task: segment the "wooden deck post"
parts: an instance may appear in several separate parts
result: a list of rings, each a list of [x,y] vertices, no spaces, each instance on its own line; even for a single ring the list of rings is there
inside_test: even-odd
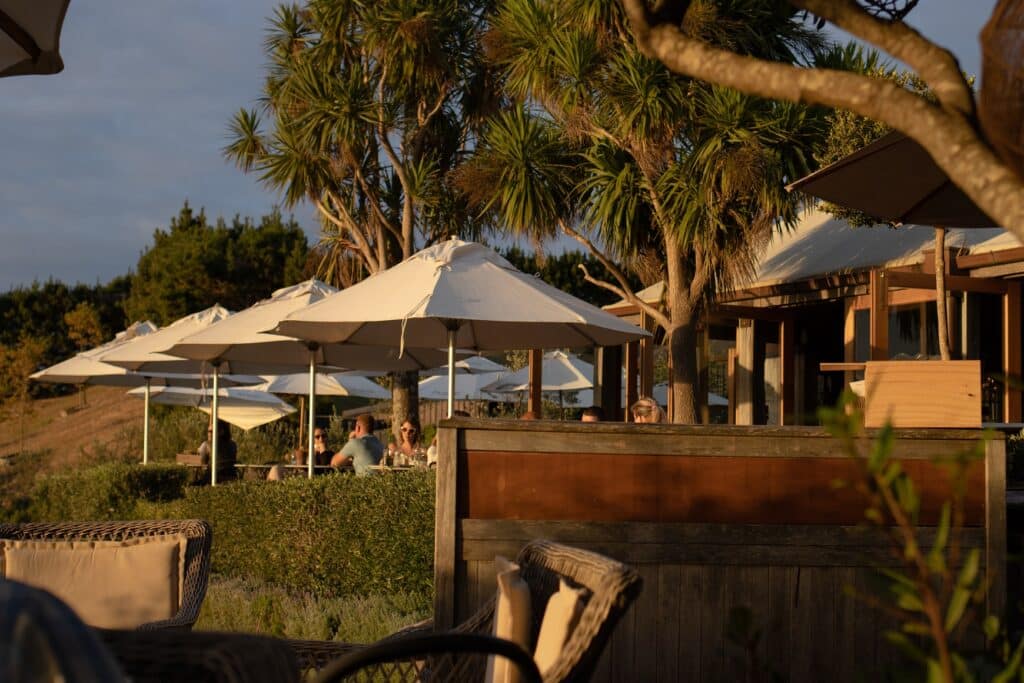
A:
[[[754,366],[754,320],[740,319],[736,331],[736,364],[734,376],[735,388],[735,425],[753,425],[753,401],[754,395],[753,388]]]
[[[639,357],[640,379],[639,394],[646,396],[653,396],[654,374],[654,343],[652,337],[644,337],[639,342]],[[640,328],[653,333],[655,325],[645,311],[640,312]]]
[[[795,369],[795,356],[796,352],[795,335],[795,322],[789,318],[779,323],[780,391],[780,425],[797,425],[797,417],[795,409],[796,384]]]
[[[543,353],[543,349],[532,349],[529,353],[529,389],[527,410],[533,412],[537,418],[542,418],[542,373]]]
[[[856,300],[854,297],[844,298],[844,337],[843,335],[844,362],[856,362]],[[848,387],[851,382],[855,380],[855,373],[847,370],[844,374],[844,387]]]
[[[622,346],[598,347],[595,360],[595,378],[594,399],[602,409],[605,420],[616,421],[622,420],[623,411],[621,401]]]
[[[1003,418],[1005,422],[1022,422],[1022,401],[1019,383],[1022,379],[1021,318],[1021,286],[1020,281],[1007,281],[1007,291],[1003,298],[1003,371],[1008,381],[1004,382]]]
[[[625,404],[627,407],[633,405],[636,401],[638,397],[638,380],[640,355],[639,342],[631,342],[625,345]],[[626,420],[631,420],[631,415],[627,415]]]
[[[888,323],[889,314],[888,305],[888,279],[885,271],[878,269],[870,271],[870,360],[889,360],[889,346]]]

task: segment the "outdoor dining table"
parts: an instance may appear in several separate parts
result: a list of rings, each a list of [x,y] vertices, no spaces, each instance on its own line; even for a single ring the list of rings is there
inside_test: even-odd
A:
[[[275,465],[284,470],[284,477],[307,475],[308,470],[306,465],[300,464],[267,463],[263,464],[237,463],[233,466],[238,470],[239,477],[244,480],[259,480],[266,479],[269,472]],[[325,474],[336,471],[351,471],[351,468],[334,468],[328,465],[316,465],[313,470],[317,474]]]

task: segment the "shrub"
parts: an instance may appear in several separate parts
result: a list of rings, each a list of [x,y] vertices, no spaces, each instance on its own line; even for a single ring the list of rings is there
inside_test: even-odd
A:
[[[183,497],[187,473],[184,468],[171,465],[155,465],[143,466],[120,463],[111,463],[46,477],[38,481],[33,490],[29,507],[29,516],[36,521],[65,521],[130,519],[138,517],[138,504],[142,501],[160,503]]]
[[[223,575],[272,584],[298,592],[342,596],[404,593],[412,597],[425,610],[432,600],[434,508],[434,472],[424,471],[369,477],[330,475],[312,479],[290,478],[280,482],[239,482],[216,487],[189,488],[182,499],[166,504],[144,504],[137,510],[144,517],[177,518],[201,518],[210,521],[214,530],[212,570]]]

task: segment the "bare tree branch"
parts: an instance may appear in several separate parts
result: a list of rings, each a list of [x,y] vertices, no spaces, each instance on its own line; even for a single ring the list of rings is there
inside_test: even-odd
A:
[[[561,219],[558,226],[568,235],[586,247],[591,254],[612,274],[619,286],[592,277],[583,264],[579,265],[586,281],[612,292],[646,312],[660,325],[667,330],[671,327],[670,320],[662,310],[638,298],[631,288],[625,275],[617,265],[593,244],[591,240],[571,227]]]

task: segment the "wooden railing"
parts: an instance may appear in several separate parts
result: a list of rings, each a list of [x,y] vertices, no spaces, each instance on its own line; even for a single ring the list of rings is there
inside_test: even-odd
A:
[[[763,664],[789,680],[873,680],[895,657],[883,640],[884,618],[846,591],[865,592],[872,568],[897,564],[886,536],[862,525],[865,503],[853,489],[834,489],[833,480],[856,477],[856,465],[821,428],[728,427],[540,422],[456,419],[443,422],[440,428],[435,561],[435,620],[442,629],[467,617],[494,592],[494,556],[513,556],[528,539],[545,538],[596,550],[637,567],[645,581],[642,595],[618,628],[598,670],[597,680],[702,681],[743,680],[746,672],[742,652],[729,652],[724,633],[731,608],[748,607],[763,635],[757,649]],[[969,470],[964,545],[984,549],[985,565],[990,568],[989,610],[1001,613],[1005,600],[1005,446],[1000,436],[986,444],[986,455]],[[968,449],[981,435],[975,430],[899,430],[894,455],[914,479],[922,497],[921,536],[927,543],[950,488],[946,471],[931,460]]]

